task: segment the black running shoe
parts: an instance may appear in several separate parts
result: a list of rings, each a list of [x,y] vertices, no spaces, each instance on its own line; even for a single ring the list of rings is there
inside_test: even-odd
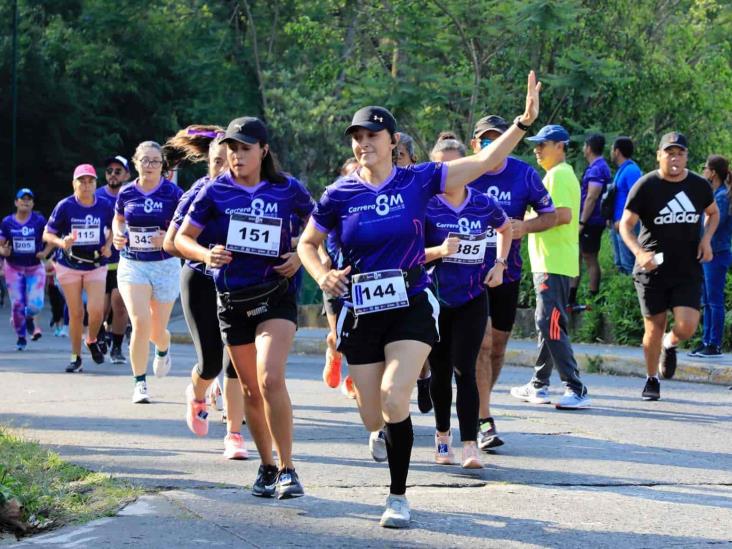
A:
[[[720,347],[715,345],[710,344],[706,346],[702,350],[698,352],[696,356],[702,358],[717,358],[723,355],[722,354]]]
[[[677,352],[676,347],[668,348],[662,345],[659,361],[659,367],[661,375],[665,379],[672,379],[675,373],[677,365]]]
[[[252,487],[252,495],[259,497],[273,497],[276,492],[278,468],[274,465],[267,465],[261,464],[259,467],[257,477]]]
[[[418,398],[418,407],[421,413],[425,414],[430,412],[433,408],[433,404],[431,399],[429,387],[430,383],[430,377],[417,380]]]
[[[492,448],[502,446],[504,443],[497,434],[494,418],[490,417],[486,422],[480,424],[478,438],[478,445],[480,449],[488,451]]]
[[[26,317],[26,329],[27,333],[32,334],[35,332],[35,325],[34,318],[32,317]]]
[[[642,393],[642,398],[645,400],[650,400],[655,401],[660,399],[660,382],[657,378],[653,377],[648,377]]]
[[[71,361],[67,367],[66,367],[65,371],[69,373],[73,373],[75,372],[79,373],[83,371],[82,360],[80,356],[76,356],[75,360]]]
[[[97,343],[102,354],[102,355],[106,355],[108,351],[108,346],[105,339],[99,339],[98,338]]]
[[[25,349],[27,345],[27,341],[25,337],[19,337],[16,342],[16,350],[21,351],[25,350]]]
[[[277,499],[289,499],[304,496],[304,490],[302,485],[295,470],[290,468],[286,468],[279,471],[277,475],[277,480],[276,491]]]
[[[688,356],[694,357],[698,357],[700,352],[704,350],[707,346],[703,343],[701,343],[694,347],[688,354]]]
[[[122,352],[121,346],[112,346],[110,353],[110,359],[113,364],[123,364],[127,362]]]
[[[93,359],[96,364],[100,364],[104,363],[104,355],[100,348],[99,342],[88,343],[87,341],[86,345]]]

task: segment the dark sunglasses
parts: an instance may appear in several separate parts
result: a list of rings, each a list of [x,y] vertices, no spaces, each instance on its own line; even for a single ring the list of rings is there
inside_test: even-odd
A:
[[[110,175],[114,174],[115,175],[121,175],[124,171],[123,169],[119,168],[107,168],[106,170],[106,174]]]

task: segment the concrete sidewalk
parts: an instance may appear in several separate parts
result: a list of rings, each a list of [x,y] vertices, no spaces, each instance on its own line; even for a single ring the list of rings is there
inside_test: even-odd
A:
[[[636,376],[646,376],[646,371],[642,349],[638,347],[601,344],[573,343],[576,358],[581,369],[586,372]],[[725,354],[718,359],[690,358],[685,350],[679,350],[677,371],[675,375],[676,380],[708,383],[732,386],[732,354]],[[300,328],[297,333],[292,352],[298,354],[310,354],[324,356],[326,347],[325,338],[327,331],[322,328]],[[506,354],[506,364],[518,366],[532,366],[536,358],[536,344],[534,340],[522,339],[510,339]],[[170,329],[176,342],[183,343],[192,343],[184,318],[180,315],[171,321]]]
[[[661,548],[732,544],[732,393],[722,386],[678,381],[662,382],[662,401],[640,401],[643,379],[584,373],[594,408],[579,412],[560,412],[549,406],[524,405],[508,395],[510,387],[528,381],[527,368],[506,367],[493,396],[493,413],[506,444],[492,454],[484,454],[485,469],[470,470],[434,464],[434,417],[411,408],[416,438],[408,482],[413,524],[408,531],[388,531],[377,526],[390,481],[387,467],[372,460],[355,403],[322,384],[322,355],[291,354],[286,375],[294,409],[294,456],[307,496],[284,502],[254,498],[248,493],[259,463],[249,433],[245,432],[251,459],[233,463],[220,457],[225,429],[212,411],[209,437],[195,438],[184,422],[184,392],[195,357],[191,345],[177,344],[172,348],[173,370],[166,379],[149,378],[152,405],[131,405],[132,381],[128,365],[95,365],[86,354],[84,374],[64,374],[69,340],[45,336],[22,353],[13,350],[14,338],[4,323],[0,325],[0,383],[8,397],[0,402],[0,422],[60,453],[64,459],[145,487],[150,493],[114,516],[80,526],[73,525],[17,543],[7,539],[1,542],[12,547],[92,548],[147,547],[199,548],[203,546],[256,547],[464,547]],[[459,457],[459,426],[453,414],[452,423]],[[554,399],[562,393],[558,381],[551,391]]]

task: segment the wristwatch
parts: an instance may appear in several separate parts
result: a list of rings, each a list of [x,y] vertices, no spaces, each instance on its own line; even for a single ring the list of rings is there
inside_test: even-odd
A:
[[[522,119],[520,115],[514,119],[513,123],[520,129],[525,132],[529,130],[530,129],[530,125],[523,124],[520,119]]]
[[[507,262],[506,258],[501,257],[497,257],[495,261],[496,264],[500,264],[504,266],[505,267],[507,266]]]

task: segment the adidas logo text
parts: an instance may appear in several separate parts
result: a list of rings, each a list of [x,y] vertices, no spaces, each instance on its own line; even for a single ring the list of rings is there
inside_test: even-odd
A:
[[[659,211],[659,215],[654,220],[654,224],[659,225],[681,223],[689,223],[694,224],[698,222],[700,218],[700,214],[696,212],[696,210],[684,191],[678,193]]]

